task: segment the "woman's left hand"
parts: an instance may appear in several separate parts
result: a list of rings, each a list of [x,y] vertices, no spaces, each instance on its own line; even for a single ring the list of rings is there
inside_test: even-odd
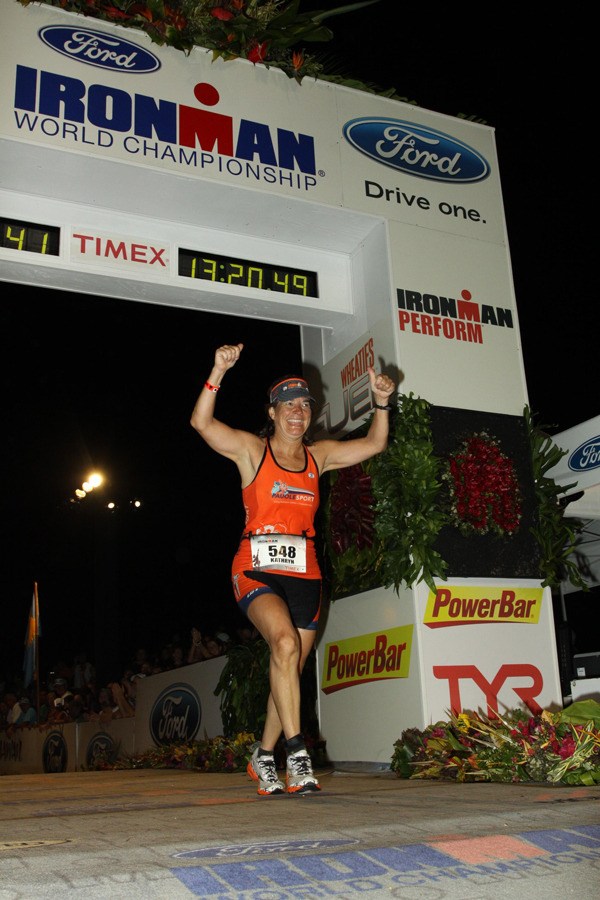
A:
[[[372,367],[368,367],[371,390],[376,399],[380,400],[383,406],[385,404],[396,389],[396,385],[390,377],[382,373],[377,375]]]

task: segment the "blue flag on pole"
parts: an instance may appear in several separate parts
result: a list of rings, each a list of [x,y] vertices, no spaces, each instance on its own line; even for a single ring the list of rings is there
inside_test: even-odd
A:
[[[34,585],[34,591],[28,621],[25,640],[25,652],[23,669],[24,671],[24,688],[28,687],[37,680],[38,650],[38,639],[41,633],[37,584],[37,581]]]

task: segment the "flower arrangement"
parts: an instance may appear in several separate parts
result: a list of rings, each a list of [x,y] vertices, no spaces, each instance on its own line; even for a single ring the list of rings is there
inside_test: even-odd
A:
[[[255,738],[253,734],[241,733],[229,739],[222,736],[200,741],[181,742],[158,746],[138,755],[122,756],[115,760],[99,754],[94,761],[93,768],[98,770],[111,769],[127,769],[158,768],[179,769],[203,772],[218,772],[223,773],[245,771],[247,763],[253,751]]]
[[[156,44],[164,44],[187,53],[197,46],[212,51],[213,60],[221,57],[224,61],[243,57],[254,63],[278,68],[299,82],[306,76],[328,80],[387,96],[395,96],[395,90],[384,91],[367,84],[326,74],[322,63],[300,45],[304,43],[322,43],[333,39],[333,32],[322,23],[328,18],[347,13],[380,1],[364,0],[332,9],[307,12],[300,12],[300,0],[173,0],[169,3],[164,0],[40,0],[45,3],[72,12],[144,31]],[[33,0],[17,0],[26,7]]]
[[[436,723],[423,730],[406,729],[394,746],[391,767],[399,777],[418,779],[447,779],[462,782],[470,781],[515,783],[544,782],[560,785],[600,785],[600,704],[587,699],[556,713],[545,710],[536,715],[522,710],[512,711],[503,716],[487,717],[468,711],[451,714],[449,721]]]
[[[242,732],[229,738],[220,735],[210,739],[177,742],[152,748],[142,753],[128,756],[113,752],[109,753],[97,753],[90,767],[94,771],[156,768],[163,769],[175,769],[205,773],[245,773],[247,764],[257,744],[257,740],[253,733]],[[309,734],[305,736],[307,750],[315,766],[322,766],[327,763],[326,742]],[[275,750],[276,764],[282,769],[285,765],[285,754],[281,740]]]
[[[442,477],[449,487],[450,503],[449,519],[463,534],[476,533],[481,534],[493,531],[501,536],[514,534],[518,529],[522,514],[521,494],[513,463],[501,450],[498,441],[482,431],[468,437],[448,459]]]
[[[402,583],[408,586],[424,581],[435,592],[435,579],[445,579],[449,567],[436,546],[441,532],[453,528],[466,539],[485,540],[488,534],[500,541],[512,541],[522,523],[521,490],[513,461],[502,452],[498,440],[481,430],[462,440],[457,449],[442,457],[435,454],[431,420],[431,403],[412,394],[398,394],[398,408],[391,418],[387,451],[362,464],[330,476],[330,492],[324,503],[325,517],[327,587],[330,599],[335,600],[356,591],[357,583],[364,591],[380,586],[398,589]],[[530,533],[539,549],[539,574],[543,586],[556,586],[567,576],[579,589],[588,589],[570,555],[576,547],[581,523],[564,518],[560,497],[562,491],[547,474],[564,454],[535,423],[527,406],[523,415],[534,483],[535,512]],[[368,426],[368,422],[352,435],[361,436]],[[374,500],[369,503],[368,484]]]
[[[336,553],[343,553],[353,546],[360,550],[373,545],[374,539],[373,523],[374,519],[374,499],[372,491],[371,477],[359,464],[340,470],[331,493],[331,514],[330,519],[331,543]]]

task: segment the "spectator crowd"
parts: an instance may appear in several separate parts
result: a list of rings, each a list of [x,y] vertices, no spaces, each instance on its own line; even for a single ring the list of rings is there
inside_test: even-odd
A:
[[[187,646],[176,635],[157,654],[139,646],[119,677],[104,684],[98,684],[95,667],[84,651],[77,653],[69,665],[63,660],[57,660],[38,687],[31,686],[25,687],[20,679],[14,678],[9,682],[0,683],[0,731],[11,733],[17,729],[68,722],[98,721],[105,724],[113,719],[135,716],[137,686],[140,679],[223,655],[233,643],[247,642],[257,637],[257,630],[244,626],[238,627],[234,640],[227,633],[206,634],[194,625]]]

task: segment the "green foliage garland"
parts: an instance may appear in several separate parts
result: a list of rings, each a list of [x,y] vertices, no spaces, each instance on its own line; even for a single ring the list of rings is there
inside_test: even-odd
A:
[[[372,545],[360,548],[356,543],[341,553],[331,546],[331,495],[327,502],[326,521],[328,560],[331,573],[329,588],[332,600],[355,592],[358,584],[365,590],[379,586],[399,588],[402,583],[409,585],[423,580],[434,590],[434,578],[444,578],[447,565],[433,546],[436,536],[447,520],[439,505],[438,497],[441,486],[441,461],[435,457],[429,415],[430,403],[410,394],[398,396],[398,409],[391,416],[388,450],[363,464],[362,469],[370,476],[374,503],[374,539]],[[331,493],[335,492],[336,476],[334,472],[331,482]],[[356,433],[361,435],[368,424]]]
[[[189,54],[195,46],[212,51],[212,60],[244,58],[256,64],[280,69],[300,84],[304,77],[318,78],[391,98],[400,99],[394,89],[383,90],[377,86],[325,71],[325,67],[314,54],[310,54],[300,45],[329,42],[333,37],[333,32],[323,24],[326,19],[348,13],[376,3],[381,0],[365,0],[330,9],[300,12],[300,0],[171,0],[170,4],[163,0],[40,0],[40,2],[72,12],[145,32],[154,43],[169,46]],[[17,0],[25,7],[33,0]]]
[[[381,571],[384,587],[393,586],[397,592],[402,583],[409,585],[423,581],[435,591],[434,578],[445,578],[447,564],[433,547],[435,538],[448,519],[439,506],[438,497],[441,487],[441,463],[434,453],[429,415],[430,403],[411,394],[400,396],[398,410],[386,452],[373,459],[372,476],[376,512],[375,528],[381,547]]]
[[[540,552],[540,569],[544,577],[544,585],[557,586],[564,579],[570,580],[572,584],[583,590],[589,590],[588,586],[583,580],[575,562],[569,558],[576,548],[578,537],[583,524],[577,519],[564,517],[564,507],[559,497],[575,487],[575,483],[562,487],[557,485],[547,473],[566,455],[566,451],[561,450],[541,428],[534,425],[530,411],[527,407],[524,413],[528,429],[533,467],[534,486],[537,503],[536,524],[531,530],[538,544]]]
[[[269,691],[269,647],[264,639],[259,638],[247,643],[234,644],[227,652],[227,659],[214,692],[220,699],[220,707],[225,737],[230,738],[239,733],[246,732],[261,734],[264,725]]]
[[[359,477],[365,472],[370,478],[373,502],[368,524],[374,534],[372,545],[363,546],[360,541],[351,542],[346,550],[332,544],[332,501],[336,488],[336,472],[332,475],[325,513],[326,547],[329,595],[332,600],[357,592],[357,585],[364,591],[380,586],[399,588],[402,584],[409,586],[424,581],[431,590],[435,590],[435,579],[445,579],[448,565],[435,548],[436,537],[444,526],[458,526],[443,487],[448,463],[434,454],[430,415],[431,405],[422,398],[399,394],[398,409],[391,417],[388,449],[356,469]],[[528,433],[535,484],[536,524],[531,531],[540,548],[540,574],[544,586],[556,587],[567,576],[578,588],[587,589],[571,556],[576,547],[581,522],[564,518],[560,495],[565,492],[547,474],[564,454],[534,422],[530,410],[525,407],[524,416]],[[368,421],[355,435],[361,435],[368,426]],[[511,540],[508,532],[502,539]]]

